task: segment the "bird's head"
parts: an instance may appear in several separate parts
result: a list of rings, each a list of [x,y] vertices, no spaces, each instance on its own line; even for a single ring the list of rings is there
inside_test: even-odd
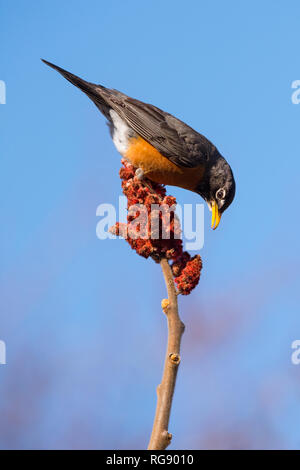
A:
[[[217,156],[209,167],[203,180],[197,189],[197,192],[205,199],[212,214],[212,218],[211,227],[215,230],[218,226],[223,212],[229,207],[233,200],[235,195],[235,180],[231,168],[224,158],[218,153]]]

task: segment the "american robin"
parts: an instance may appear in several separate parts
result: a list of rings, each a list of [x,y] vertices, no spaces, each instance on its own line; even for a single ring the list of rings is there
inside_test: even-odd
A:
[[[132,163],[137,170],[136,174],[140,179],[147,178],[158,183],[176,186],[190,190],[202,196],[212,212],[212,220],[211,225],[213,229],[218,227],[222,214],[234,199],[235,191],[235,182],[232,171],[229,165],[216,148],[209,140],[186,124],[170,114],[152,105],[134,99],[116,90],[88,82],[65,70],[47,61],[43,60],[45,64],[55,69],[74,85],[81,89],[95,104],[108,121],[113,142],[121,155]]]

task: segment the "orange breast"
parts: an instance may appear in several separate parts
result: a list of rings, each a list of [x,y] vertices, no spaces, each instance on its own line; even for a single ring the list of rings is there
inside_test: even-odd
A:
[[[142,169],[146,177],[158,183],[176,186],[191,190],[193,191],[202,178],[204,173],[204,169],[202,165],[194,168],[187,168],[179,167],[170,161],[165,157],[156,149],[146,141],[140,137],[131,139],[128,149],[125,156],[131,162],[134,167]]]

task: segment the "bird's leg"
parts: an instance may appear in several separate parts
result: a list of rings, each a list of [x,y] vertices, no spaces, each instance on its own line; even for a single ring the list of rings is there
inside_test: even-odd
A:
[[[142,168],[137,168],[135,172],[135,176],[139,181],[143,181],[144,177],[144,170],[143,172]]]
[[[151,186],[145,180],[145,174],[142,168],[137,168],[135,172],[135,177],[146,187],[153,193],[155,193],[155,192]]]

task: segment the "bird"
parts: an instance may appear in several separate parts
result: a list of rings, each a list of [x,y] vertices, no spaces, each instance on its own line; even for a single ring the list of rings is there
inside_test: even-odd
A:
[[[135,175],[141,180],[147,179],[162,184],[180,187],[198,193],[206,202],[209,209],[212,213],[211,226],[214,230],[218,227],[222,214],[231,204],[235,195],[235,181],[231,167],[212,142],[179,119],[155,106],[130,97],[120,91],[86,81],[62,68],[46,60],[41,59],[44,63],[58,72],[66,79],[86,94],[94,103],[107,120],[114,145],[123,158],[130,162],[136,170]]]

